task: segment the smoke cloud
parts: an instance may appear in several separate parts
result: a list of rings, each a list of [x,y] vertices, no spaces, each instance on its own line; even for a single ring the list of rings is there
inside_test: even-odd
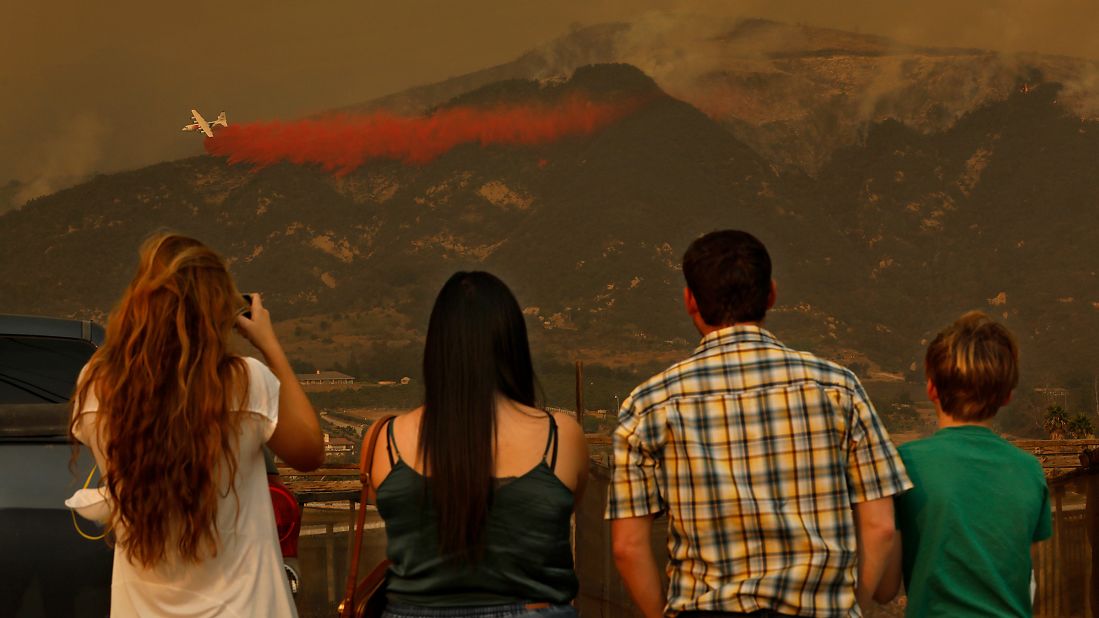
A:
[[[347,174],[370,160],[387,159],[415,165],[428,163],[461,144],[529,146],[548,143],[570,136],[590,135],[638,109],[645,102],[639,98],[616,102],[596,102],[582,96],[571,96],[552,106],[536,104],[446,108],[423,117],[404,117],[383,113],[360,116],[345,115],[285,122],[269,122],[234,125],[218,130],[214,138],[205,139],[206,150],[211,155],[227,157],[230,164],[249,163],[259,168],[283,161],[298,164],[315,164],[337,175]]]
[[[23,176],[28,179],[16,191],[12,200],[12,206],[20,206],[30,200],[53,192],[85,179],[94,172],[103,155],[103,140],[109,129],[97,116],[90,113],[80,113],[61,123],[52,135],[41,141],[25,153],[21,166],[26,170]]]

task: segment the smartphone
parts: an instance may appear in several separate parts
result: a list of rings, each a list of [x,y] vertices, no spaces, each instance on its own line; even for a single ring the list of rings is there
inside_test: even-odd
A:
[[[243,317],[247,319],[252,319],[252,314],[250,309],[252,304],[252,295],[247,293],[242,293],[241,296],[247,308],[242,312]]]

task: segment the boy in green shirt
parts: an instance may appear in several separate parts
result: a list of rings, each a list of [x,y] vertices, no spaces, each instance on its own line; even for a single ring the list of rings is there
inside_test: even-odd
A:
[[[908,598],[907,617],[942,616],[1031,616],[1032,547],[1052,534],[1048,488],[1038,459],[1016,448],[990,429],[991,418],[1008,402],[1018,381],[1018,348],[1010,332],[981,312],[970,312],[936,336],[926,352],[927,394],[936,407],[939,430],[931,437],[902,445],[899,450],[915,489],[896,498],[896,519],[903,542],[903,558],[895,553],[894,564],[874,598],[886,603],[896,595],[902,569]]]

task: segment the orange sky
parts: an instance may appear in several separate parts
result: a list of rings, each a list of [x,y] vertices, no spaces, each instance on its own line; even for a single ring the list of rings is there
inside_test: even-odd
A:
[[[726,16],[753,16],[888,35],[904,42],[1076,55],[1099,59],[1099,37],[1093,36],[1099,13],[1098,0],[1009,0],[837,1],[531,0],[394,1],[330,0],[314,3],[281,0],[154,3],[127,0],[99,3],[70,0],[2,0],[6,31],[0,41],[0,116],[6,121],[0,156],[0,184],[13,177],[28,180],[46,170],[58,177],[113,171],[202,152],[201,139],[178,132],[193,105],[215,116],[219,109],[228,109],[231,122],[290,117],[344,105],[511,60],[533,46],[565,33],[571,25],[628,19],[648,10],[674,10]]]

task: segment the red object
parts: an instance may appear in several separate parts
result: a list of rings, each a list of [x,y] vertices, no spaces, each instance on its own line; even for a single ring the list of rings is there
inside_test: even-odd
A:
[[[268,483],[274,511],[277,530],[282,554],[284,558],[298,557],[298,543],[301,526],[302,513],[297,500],[293,493],[283,485],[278,475],[268,475]]]
[[[653,97],[636,97],[616,102],[594,101],[582,95],[574,95],[552,104],[532,103],[483,107],[463,106],[444,108],[428,116],[404,117],[383,113],[364,115],[341,115],[284,122],[258,122],[231,125],[220,130],[215,139],[206,139],[204,145],[210,155],[227,157],[230,164],[246,162],[258,169],[283,161],[299,165],[316,164],[339,176],[349,173],[370,160],[387,159],[415,165],[428,163],[461,144],[500,145],[536,145],[550,143],[568,136],[589,135],[638,109]]]

